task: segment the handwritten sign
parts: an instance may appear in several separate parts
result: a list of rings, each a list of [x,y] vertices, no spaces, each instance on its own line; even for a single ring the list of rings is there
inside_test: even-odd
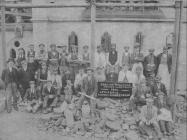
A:
[[[130,97],[132,94],[132,83],[118,83],[102,82],[98,82],[98,90],[97,97],[103,97],[118,98],[130,98]]]

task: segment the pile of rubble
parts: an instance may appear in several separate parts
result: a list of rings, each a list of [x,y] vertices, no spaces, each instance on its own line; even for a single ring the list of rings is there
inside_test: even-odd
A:
[[[124,101],[122,103],[119,101],[114,100],[106,98],[104,99],[98,99],[94,101],[95,105],[94,113],[90,113],[90,108],[89,104],[85,105],[83,104],[82,108],[80,111],[76,109],[77,104],[78,106],[78,101],[75,96],[72,103],[68,105],[65,101],[60,108],[58,108],[54,109],[55,114],[49,118],[47,119],[40,119],[39,122],[39,128],[45,131],[53,132],[58,133],[61,135],[66,135],[68,136],[73,135],[77,135],[87,137],[93,137],[109,139],[116,140],[114,139],[121,140],[119,139],[128,140],[138,140],[138,131],[136,123],[138,119],[138,114],[137,117],[132,116],[128,111],[128,102]]]

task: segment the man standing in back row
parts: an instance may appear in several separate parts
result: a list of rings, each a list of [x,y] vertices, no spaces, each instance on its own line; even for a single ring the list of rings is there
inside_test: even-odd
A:
[[[5,84],[6,93],[7,95],[6,99],[7,103],[7,112],[9,113],[11,112],[12,98],[13,96],[13,106],[16,111],[18,111],[17,102],[18,97],[17,96],[17,92],[18,74],[17,70],[14,67],[14,61],[13,59],[9,59],[7,62],[8,66],[7,68],[3,70],[2,75],[2,79]]]

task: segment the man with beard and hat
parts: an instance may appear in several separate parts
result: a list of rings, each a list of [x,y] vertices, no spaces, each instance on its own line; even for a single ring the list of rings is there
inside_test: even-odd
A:
[[[154,54],[155,49],[154,48],[150,48],[152,49],[149,49],[149,55],[147,55],[144,59],[143,63],[144,69],[144,74],[146,77],[150,77],[152,75],[156,75],[157,73],[157,67],[158,61],[157,63],[157,58]]]
[[[17,70],[14,67],[14,61],[13,59],[9,59],[7,62],[7,68],[3,70],[1,78],[2,80],[5,84],[6,95],[7,111],[9,113],[11,112],[12,106],[11,108],[12,102],[12,96],[13,98],[13,106],[16,111],[18,111],[17,102],[18,98],[17,91],[18,79],[19,79]]]

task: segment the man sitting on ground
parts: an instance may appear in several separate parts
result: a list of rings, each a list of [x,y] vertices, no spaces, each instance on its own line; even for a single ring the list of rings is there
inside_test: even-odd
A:
[[[41,99],[41,95],[40,95],[39,91],[36,90],[35,83],[34,81],[30,81],[30,87],[31,88],[27,89],[24,99],[24,101],[25,101],[27,105],[26,109],[28,112],[32,112],[34,113],[38,111],[39,107],[41,107],[42,103]]]
[[[47,81],[47,85],[46,86],[43,90],[44,102],[43,104],[44,112],[45,113],[51,112],[54,106],[54,102],[56,102],[56,100],[54,100],[58,97],[56,97],[57,95],[57,91],[52,85],[52,81],[48,80],[50,81]]]

